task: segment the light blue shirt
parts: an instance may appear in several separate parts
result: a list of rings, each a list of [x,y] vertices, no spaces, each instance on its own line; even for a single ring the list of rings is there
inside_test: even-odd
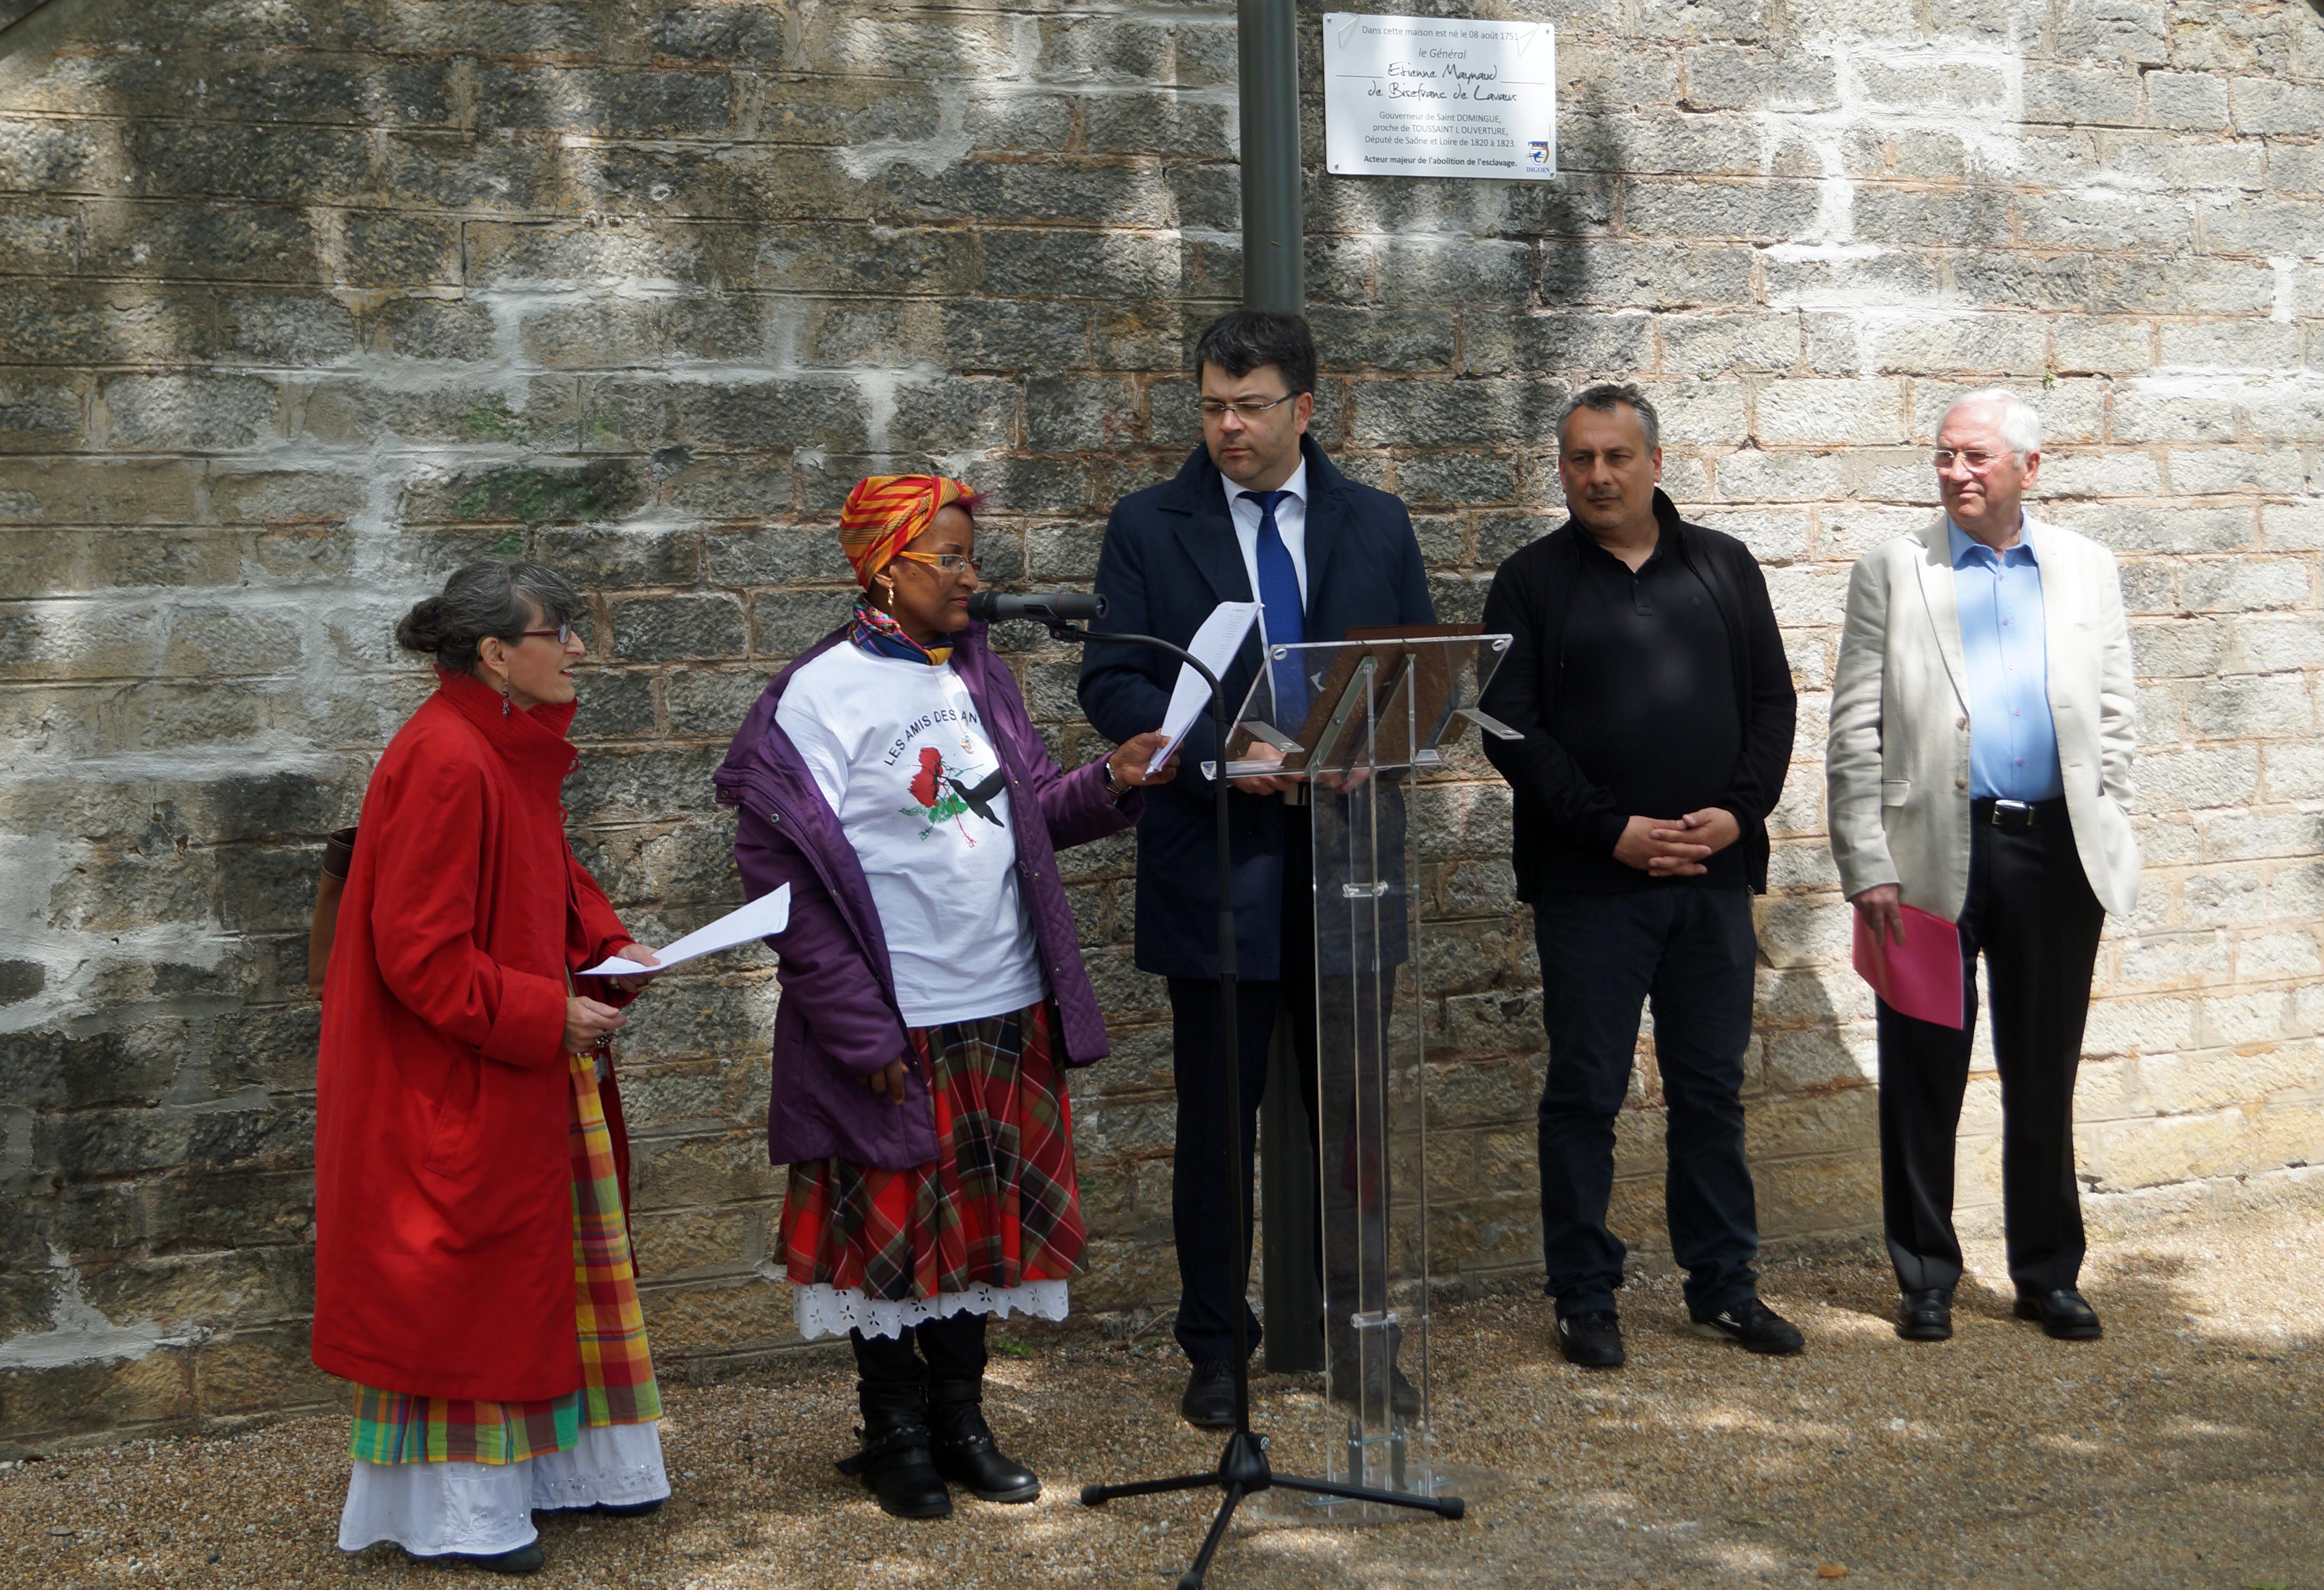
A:
[[[2062,797],[2063,784],[2046,685],[2046,658],[2041,574],[2032,547],[2024,539],[1999,555],[1948,521],[1967,682],[1970,721],[1970,790],[1972,797],[2032,801]]]

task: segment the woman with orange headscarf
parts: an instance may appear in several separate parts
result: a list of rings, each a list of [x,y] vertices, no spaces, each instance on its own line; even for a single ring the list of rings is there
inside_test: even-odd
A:
[[[849,619],[777,676],[746,719],[716,777],[720,800],[739,809],[736,856],[749,894],[791,887],[788,928],[771,941],[780,958],[770,1109],[770,1155],[790,1169],[780,1243],[802,1335],[849,1334],[858,1364],[862,1449],[840,1466],[862,1477],[889,1513],[914,1519],[949,1513],[948,1479],[989,1502],[1030,1502],[1038,1478],[1001,1453],[981,1410],[987,1317],[1019,1311],[1058,1319],[1084,1253],[1064,1072],[1108,1052],[1102,1018],[1083,964],[1055,852],[1121,830],[1137,817],[1137,787],[1171,778],[1175,763],[1149,774],[1160,736],[1148,733],[1070,774],[1052,761],[1010,673],[966,609],[978,581],[973,494],[959,481],[908,475],[863,480],[843,508],[840,538],[862,588]]]

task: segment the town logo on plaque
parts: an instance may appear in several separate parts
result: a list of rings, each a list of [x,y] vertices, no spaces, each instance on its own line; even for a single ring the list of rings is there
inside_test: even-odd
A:
[[[1333,174],[1552,180],[1556,176],[1554,33],[1548,23],[1332,13],[1323,19],[1327,168]]]

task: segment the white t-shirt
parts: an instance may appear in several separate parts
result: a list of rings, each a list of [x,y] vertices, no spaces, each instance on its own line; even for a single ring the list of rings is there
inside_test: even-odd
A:
[[[779,704],[775,721],[791,739],[862,863],[886,938],[901,1013],[908,1026],[923,1027],[1010,1013],[1038,1002],[1047,993],[1037,938],[1019,889],[1007,781],[965,683],[952,667],[875,656],[844,640],[798,670]]]

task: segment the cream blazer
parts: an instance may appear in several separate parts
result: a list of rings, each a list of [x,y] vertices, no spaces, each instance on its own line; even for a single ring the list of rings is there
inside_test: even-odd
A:
[[[1905,901],[1950,920],[1959,920],[1967,891],[1970,848],[1970,721],[1949,530],[1941,516],[1933,524],[1864,555],[1853,568],[1834,684],[1827,750],[1828,828],[1845,895],[1895,883]],[[2108,914],[2127,915],[2135,902],[2141,868],[2128,812],[2135,736],[2133,664],[2115,558],[2107,547],[2028,514],[2023,526],[2042,575],[2048,695],[2077,853],[2093,892]]]

